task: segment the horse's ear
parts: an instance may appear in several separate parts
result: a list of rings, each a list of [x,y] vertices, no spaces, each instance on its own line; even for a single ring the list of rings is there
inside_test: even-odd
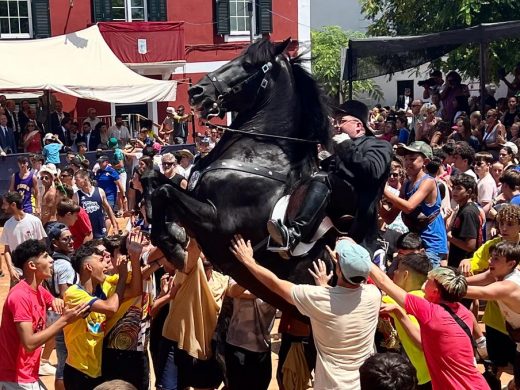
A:
[[[276,56],[283,53],[287,48],[289,45],[291,41],[291,37],[288,37],[287,39],[279,43],[276,43],[275,46],[275,56]]]

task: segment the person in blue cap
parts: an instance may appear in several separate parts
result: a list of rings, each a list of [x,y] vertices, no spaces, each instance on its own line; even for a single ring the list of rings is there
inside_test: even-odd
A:
[[[297,285],[279,278],[269,270],[258,264],[253,257],[253,251],[250,240],[246,241],[239,235],[235,235],[230,248],[235,257],[249,270],[251,274],[276,294],[295,306],[303,314],[309,317],[312,325],[314,342],[318,353],[315,371],[314,389],[338,389],[347,390],[360,388],[359,375],[359,367],[375,352],[374,338],[380,307],[381,294],[377,287],[366,283],[372,264],[369,252],[349,238],[343,238],[338,241],[334,252],[328,248],[329,252],[335,264],[334,270],[328,273],[324,262],[320,260],[314,263],[314,269],[308,269],[318,285]],[[337,277],[337,286],[329,286],[328,283],[334,272]]]

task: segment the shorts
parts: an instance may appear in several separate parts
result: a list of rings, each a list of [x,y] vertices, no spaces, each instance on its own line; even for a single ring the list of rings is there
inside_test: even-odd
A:
[[[214,355],[208,360],[203,360],[197,359],[191,356],[185,351],[177,348],[176,342],[175,344],[174,360],[178,370],[178,375],[177,380],[179,389],[185,389],[186,387],[203,388],[218,388],[223,380],[223,373]],[[215,345],[213,345],[213,350],[215,350]]]
[[[67,364],[65,364],[64,373],[64,384],[66,389],[82,390],[93,389],[102,382],[102,377],[93,378],[78,370]]]
[[[109,348],[103,348],[102,365],[102,375],[103,381],[108,381],[118,379],[123,380],[133,385],[139,390],[149,390],[149,364],[147,352],[139,351],[120,350]]]
[[[509,363],[514,364],[516,355],[516,343],[507,335],[487,325],[485,326],[486,336],[486,343],[489,359],[497,367],[506,367]]]
[[[39,381],[36,382],[28,383],[3,382],[0,382],[0,389],[3,390],[46,390],[46,387]]]
[[[62,330],[56,334],[55,339],[55,347],[57,358],[57,364],[55,378],[57,380],[63,380],[63,373],[65,364],[68,354],[64,339],[64,334]]]

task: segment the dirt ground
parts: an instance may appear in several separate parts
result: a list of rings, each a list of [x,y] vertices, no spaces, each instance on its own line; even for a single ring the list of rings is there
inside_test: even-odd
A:
[[[278,357],[277,353],[279,348],[280,343],[279,336],[276,332],[278,328],[278,321],[277,319],[271,336],[272,340],[272,361],[273,373],[271,382],[268,390],[277,390],[278,386],[275,377],[276,368],[278,363]],[[2,269],[5,275],[4,277],[0,277],[0,306],[2,308],[9,289],[9,279],[5,263],[2,257]],[[42,381],[49,390],[54,389],[54,376],[46,376],[41,378]],[[502,383],[504,387],[502,388],[506,389],[508,384],[512,377],[509,373],[504,373],[501,378]],[[50,359],[52,364],[56,364],[56,356],[54,351]],[[152,379],[151,383],[153,388],[155,381],[152,370]],[[3,248],[0,244],[0,257],[3,252]],[[481,372],[483,371],[483,367],[479,365]],[[0,228],[0,233],[1,235],[2,228]],[[124,226],[122,223],[120,226]],[[1,316],[1,310],[0,312],[0,318]]]

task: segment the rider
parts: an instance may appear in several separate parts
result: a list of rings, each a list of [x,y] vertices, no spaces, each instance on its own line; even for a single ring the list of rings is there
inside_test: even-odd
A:
[[[328,159],[328,173],[315,175],[310,181],[307,192],[295,217],[287,221],[285,226],[281,220],[269,220],[267,228],[272,239],[282,247],[288,247],[292,250],[300,241],[309,242],[324,216],[329,202],[334,208],[343,207],[348,202],[356,202],[350,205],[354,218],[347,234],[357,242],[364,242],[372,251],[377,237],[377,206],[385,185],[389,172],[393,151],[390,143],[376,138],[368,126],[368,107],[360,101],[350,100],[339,106],[334,113],[335,128],[339,134],[333,137],[335,154]]]

